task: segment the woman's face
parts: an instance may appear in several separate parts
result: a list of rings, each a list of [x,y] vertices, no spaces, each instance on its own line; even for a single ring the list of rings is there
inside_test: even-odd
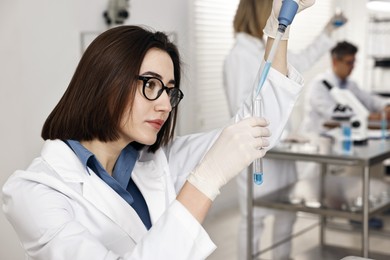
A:
[[[151,101],[145,98],[142,92],[143,84],[143,80],[138,80],[137,85],[137,90],[133,104],[132,112],[125,112],[122,118],[120,133],[121,138],[125,143],[129,143],[135,141],[142,144],[151,145],[155,143],[157,138],[157,134],[167,119],[172,108],[166,91],[163,91],[160,97],[155,100]],[[166,52],[155,48],[149,50],[146,54],[141,66],[139,74],[141,76],[150,76],[158,78],[163,82],[166,87],[174,86],[174,70],[173,63],[170,57]],[[124,111],[131,111],[128,109]]]

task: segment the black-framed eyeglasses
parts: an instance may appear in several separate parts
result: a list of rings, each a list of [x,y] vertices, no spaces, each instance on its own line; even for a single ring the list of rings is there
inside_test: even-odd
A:
[[[151,101],[158,99],[160,97],[164,90],[166,91],[170,99],[170,103],[172,108],[176,107],[180,102],[183,99],[184,95],[180,89],[176,87],[169,87],[165,86],[163,82],[158,78],[150,76],[138,76],[138,79],[143,81],[143,87],[142,92],[145,98]]]

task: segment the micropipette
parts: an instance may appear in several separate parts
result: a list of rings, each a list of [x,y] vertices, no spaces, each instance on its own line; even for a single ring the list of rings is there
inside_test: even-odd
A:
[[[262,115],[261,102],[260,91],[266,79],[276,52],[277,48],[282,37],[286,29],[292,22],[298,9],[298,5],[297,0],[283,0],[280,12],[278,18],[279,24],[277,32],[276,37],[271,47],[271,49],[265,63],[261,68],[261,71],[259,83],[257,87],[256,94],[253,100],[252,107],[252,115],[261,117]],[[258,185],[263,184],[263,166],[262,159],[260,158],[253,161],[253,173],[254,183]]]

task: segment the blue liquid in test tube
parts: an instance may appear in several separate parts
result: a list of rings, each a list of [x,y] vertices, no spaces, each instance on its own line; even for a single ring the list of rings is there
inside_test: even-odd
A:
[[[258,159],[256,159],[253,163],[253,179],[255,184],[259,185],[263,183],[263,168],[262,159],[260,158]],[[258,96],[253,100],[252,109],[252,115],[257,117],[261,117],[262,116],[261,105],[261,100],[260,95],[256,95]]]
[[[343,135],[342,146],[343,152],[351,152],[352,148],[352,130],[349,122],[347,122],[342,124],[342,137]]]
[[[261,185],[263,182],[263,173],[261,172],[254,172],[253,176],[254,178],[254,183],[257,185]],[[260,163],[262,162],[261,159],[257,159],[261,162]]]

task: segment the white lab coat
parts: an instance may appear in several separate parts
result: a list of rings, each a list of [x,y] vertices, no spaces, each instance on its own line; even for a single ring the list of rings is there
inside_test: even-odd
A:
[[[236,37],[236,41],[234,46],[225,60],[224,67],[224,85],[229,107],[230,113],[234,114],[247,95],[251,92],[252,87],[254,86],[259,69],[263,60],[265,50],[263,41],[246,33],[237,33]],[[263,161],[264,183],[260,186],[254,188],[254,197],[260,197],[296,181],[297,176],[294,162],[269,159],[265,158]],[[323,54],[327,53],[334,44],[334,41],[326,34],[322,33],[308,46],[299,53],[288,53],[288,62],[292,64],[298,71],[310,68]],[[240,240],[239,250],[241,254],[240,257],[244,257],[246,242],[246,235],[247,173],[245,169],[237,178],[239,198],[239,202],[241,214]],[[259,240],[261,235],[262,225],[262,220],[257,219],[270,214],[275,214],[275,211],[256,207],[253,212],[254,220],[254,231],[253,247],[255,251],[259,248]],[[276,223],[282,231],[275,230],[276,233],[282,233],[289,234],[295,217],[291,217],[289,222],[281,212],[278,212],[280,223]],[[274,242],[285,237],[280,238],[274,234]],[[261,89],[261,93],[266,90],[265,86]],[[275,260],[280,256],[274,255]],[[274,122],[270,118],[271,124]]]
[[[224,76],[224,86],[227,97],[230,114],[233,116],[242,103],[251,92],[253,86],[258,72],[263,59],[265,50],[263,42],[257,38],[245,33],[237,33],[236,37],[236,41],[234,46],[225,60],[223,78]],[[288,61],[297,71],[301,72],[310,68],[315,62],[319,60],[322,55],[328,52],[335,43],[326,33],[321,33],[311,44],[298,53],[288,53]]]
[[[239,106],[250,93],[255,82],[256,76],[261,65],[265,51],[263,42],[257,38],[244,33],[238,33],[236,37],[236,42],[233,48],[227,57],[224,64],[224,84],[228,100],[230,113],[235,114]],[[277,177],[264,176],[266,182],[259,188],[254,191],[256,197],[258,197],[288,184],[296,179],[293,162],[285,161],[277,161],[269,159],[264,159],[264,173],[277,174]],[[294,54],[289,54],[289,61],[300,69],[307,69],[333,46],[334,42],[324,33],[321,33],[314,42],[300,53]],[[246,193],[246,174],[244,173],[238,177],[239,189],[240,193]],[[266,210],[255,210],[260,213],[268,214]],[[268,89],[263,86],[262,92]],[[245,200],[245,196],[239,196]],[[245,205],[245,202],[240,204]]]
[[[80,259],[106,260],[121,259],[142,259],[146,260],[165,259],[204,259],[214,251],[215,246],[203,228],[189,212],[175,199],[187,176],[200,160],[219,134],[219,129],[206,134],[197,134],[177,138],[168,145],[153,154],[142,151],[132,173],[133,178],[143,195],[148,206],[153,226],[148,232],[137,214],[123,199],[94,173],[89,174],[69,147],[60,140],[46,141],[40,156],[34,160],[27,170],[14,172],[3,187],[4,212],[16,231],[29,259],[42,260],[53,259],[57,260]],[[295,101],[302,89],[302,78],[295,72],[291,73],[288,78],[275,71],[271,71],[266,94],[270,108],[265,110],[267,116],[280,122],[269,127],[274,134],[269,141],[274,144],[280,135]],[[248,116],[250,107],[248,102],[237,114],[236,120]]]
[[[326,130],[323,126],[323,124],[331,119],[333,111],[337,104],[331,95],[329,91],[322,82],[324,80],[328,81],[333,87],[340,87],[340,79],[336,76],[332,70],[328,70],[328,71],[319,75],[312,81],[308,87],[309,90],[306,99],[305,114],[306,116],[302,125],[302,131],[307,132],[320,133]],[[357,84],[352,80],[348,80],[345,87],[350,90],[365,107],[371,112],[378,112],[384,109],[387,103],[384,99],[379,97],[380,96],[373,95],[359,88]]]

